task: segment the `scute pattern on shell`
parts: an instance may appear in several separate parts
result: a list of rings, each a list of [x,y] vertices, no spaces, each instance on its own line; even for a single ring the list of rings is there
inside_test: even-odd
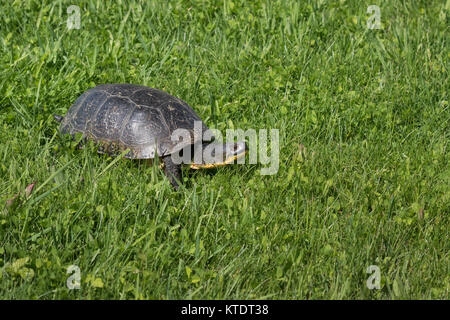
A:
[[[85,138],[93,140],[99,144],[99,152],[114,155],[129,149],[125,157],[140,159],[154,158],[156,154],[160,156],[164,156],[178,151],[187,145],[199,142],[201,138],[201,132],[194,133],[194,121],[201,121],[201,119],[189,105],[180,99],[160,90],[139,85],[125,84],[104,84],[91,89],[82,94],[69,109],[61,124],[60,131],[68,134],[82,133]],[[180,128],[187,129],[191,136],[191,140],[183,144],[171,141],[171,135],[173,131]],[[209,130],[202,121],[202,132]]]

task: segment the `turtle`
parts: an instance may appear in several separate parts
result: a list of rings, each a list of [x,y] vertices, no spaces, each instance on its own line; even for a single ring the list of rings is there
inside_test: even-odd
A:
[[[174,189],[178,189],[182,180],[182,165],[187,163],[192,169],[213,168],[232,163],[237,159],[246,155],[248,149],[245,141],[222,143],[214,142],[214,135],[210,134],[210,141],[205,141],[203,133],[209,130],[205,124],[193,109],[184,101],[161,90],[141,85],[131,84],[101,84],[82,93],[68,110],[65,116],[54,115],[55,120],[60,122],[60,133],[74,136],[78,133],[82,133],[83,141],[90,139],[96,143],[98,152],[114,156],[125,153],[124,157],[132,159],[153,159],[157,157],[166,175]],[[185,139],[173,139],[177,129],[182,129],[185,134]],[[212,157],[195,157],[195,153],[199,151],[204,152],[208,149]],[[184,156],[184,163],[178,160]]]

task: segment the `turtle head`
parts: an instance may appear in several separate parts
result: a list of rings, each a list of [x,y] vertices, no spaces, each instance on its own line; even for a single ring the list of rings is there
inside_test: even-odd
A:
[[[214,168],[225,165],[234,163],[234,161],[242,157],[244,157],[248,150],[246,143],[243,141],[239,142],[227,143],[217,143],[203,144],[202,147],[203,155],[201,163],[196,163],[194,158],[194,161],[191,165],[191,169],[203,169]]]

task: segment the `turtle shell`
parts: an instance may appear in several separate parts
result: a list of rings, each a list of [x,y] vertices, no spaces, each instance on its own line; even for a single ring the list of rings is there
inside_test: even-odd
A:
[[[104,84],[91,89],[82,94],[69,109],[61,124],[60,131],[68,134],[82,133],[84,137],[94,140],[99,146],[99,152],[114,155],[127,149],[131,150],[124,156],[128,158],[143,159],[154,158],[156,154],[161,157],[178,151],[186,146],[201,141],[202,132],[198,132],[194,132],[194,121],[200,121],[203,133],[208,129],[201,119],[188,104],[180,99],[160,90],[139,85],[125,84]],[[182,128],[188,130],[192,139],[181,142],[170,140],[173,131]]]

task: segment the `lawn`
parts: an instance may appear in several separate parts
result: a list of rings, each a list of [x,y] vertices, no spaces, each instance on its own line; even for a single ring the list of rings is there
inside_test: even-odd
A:
[[[114,6],[102,1],[25,1],[3,2],[0,24],[0,298],[12,299],[448,299],[450,283],[449,243],[450,201],[448,71],[448,29],[450,1],[347,1],[243,1],[217,0],[117,2]],[[69,137],[60,135],[52,114],[64,114],[81,93],[101,83],[134,83],[162,89],[188,102],[209,127],[224,131],[229,128],[279,130],[279,171],[274,175],[260,175],[263,164],[232,165],[212,170],[184,170],[184,186],[176,193],[158,166],[98,154],[92,144],[80,151]],[[80,7],[80,28],[68,28],[67,22],[77,12],[66,12],[72,3]],[[380,29],[367,28],[374,17],[366,9],[375,3],[380,9]],[[368,285],[378,273],[367,273],[370,265],[380,272],[379,290]],[[78,271],[81,278],[80,289],[69,289],[67,284]]]

